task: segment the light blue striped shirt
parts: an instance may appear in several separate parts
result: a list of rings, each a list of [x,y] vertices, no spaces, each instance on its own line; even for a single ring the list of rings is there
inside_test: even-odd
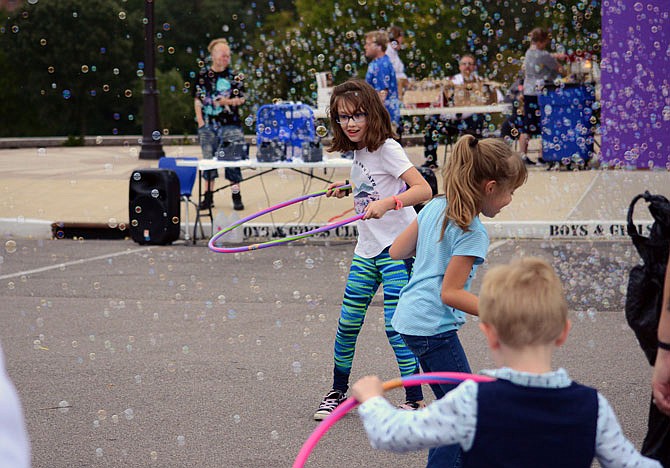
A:
[[[465,313],[443,303],[441,299],[441,291],[445,270],[453,256],[471,256],[476,258],[464,289],[469,290],[477,268],[485,259],[489,244],[488,234],[478,216],[473,219],[468,231],[464,231],[451,220],[447,226],[443,239],[439,241],[440,233],[447,201],[444,197],[437,197],[429,202],[418,214],[418,234],[416,250],[416,257],[411,278],[407,285],[401,291],[399,301],[391,323],[394,329],[401,334],[419,336],[431,336],[460,328],[465,322]]]

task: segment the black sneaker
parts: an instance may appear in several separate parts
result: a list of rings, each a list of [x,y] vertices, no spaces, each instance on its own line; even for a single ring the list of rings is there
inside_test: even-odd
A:
[[[345,394],[339,390],[331,389],[326,395],[323,399],[314,415],[314,420],[319,421],[323,420],[331,414],[342,402],[346,400]]]
[[[399,405],[398,406],[399,409],[401,409],[409,411],[415,411],[422,408],[425,408],[426,406],[425,402],[422,400],[420,401],[406,401],[406,402]]]
[[[238,191],[237,193],[233,193],[232,196],[233,206],[234,210],[239,211],[244,210],[244,205],[242,202],[241,195]]]
[[[529,156],[523,156],[523,160],[525,164],[530,165],[536,165],[537,163],[529,158],[527,157]]]

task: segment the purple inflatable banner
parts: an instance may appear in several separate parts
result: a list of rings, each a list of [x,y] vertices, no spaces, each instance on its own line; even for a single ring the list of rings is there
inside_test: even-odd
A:
[[[670,46],[668,42],[670,31],[670,0],[602,0],[602,60],[601,64],[602,152],[603,163],[610,167],[620,167],[670,170]]]

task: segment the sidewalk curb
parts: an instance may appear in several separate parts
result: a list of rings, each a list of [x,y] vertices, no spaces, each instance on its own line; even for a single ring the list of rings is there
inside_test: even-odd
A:
[[[558,221],[492,221],[484,222],[491,238],[530,239],[621,240],[628,238],[626,221],[596,220]],[[69,224],[71,229],[79,229],[80,235],[76,237],[102,239],[118,239],[124,237],[118,233],[119,228],[103,224],[76,226],[72,223],[56,222],[36,219],[10,218],[0,218],[0,231],[4,238],[55,239],[53,225],[62,225],[66,230]],[[242,226],[244,242],[269,240],[298,235],[310,230],[323,226],[323,224],[303,224],[289,223],[283,224],[261,223],[249,223]],[[320,240],[337,239],[356,239],[357,231],[355,225],[347,225],[321,233],[313,238]],[[646,221],[635,224],[640,233],[646,234],[653,221]],[[204,222],[203,227],[206,233],[211,230],[211,224]],[[57,238],[73,238],[65,233]],[[129,231],[125,237],[130,237]]]
[[[0,233],[2,233],[3,238],[18,238],[41,239],[52,239],[52,222],[44,220],[25,218],[0,218]]]

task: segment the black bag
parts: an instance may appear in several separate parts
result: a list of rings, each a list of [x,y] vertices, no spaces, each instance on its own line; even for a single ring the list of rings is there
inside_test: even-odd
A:
[[[628,323],[634,332],[650,364],[654,365],[657,347],[657,331],[662,304],[663,289],[670,244],[670,203],[667,198],[661,195],[652,195],[647,191],[634,197],[628,209],[627,222],[627,231],[643,263],[632,268],[629,277],[625,305],[625,315]],[[633,222],[633,215],[635,204],[642,198],[649,204],[648,208],[654,219],[648,237],[641,235]]]

